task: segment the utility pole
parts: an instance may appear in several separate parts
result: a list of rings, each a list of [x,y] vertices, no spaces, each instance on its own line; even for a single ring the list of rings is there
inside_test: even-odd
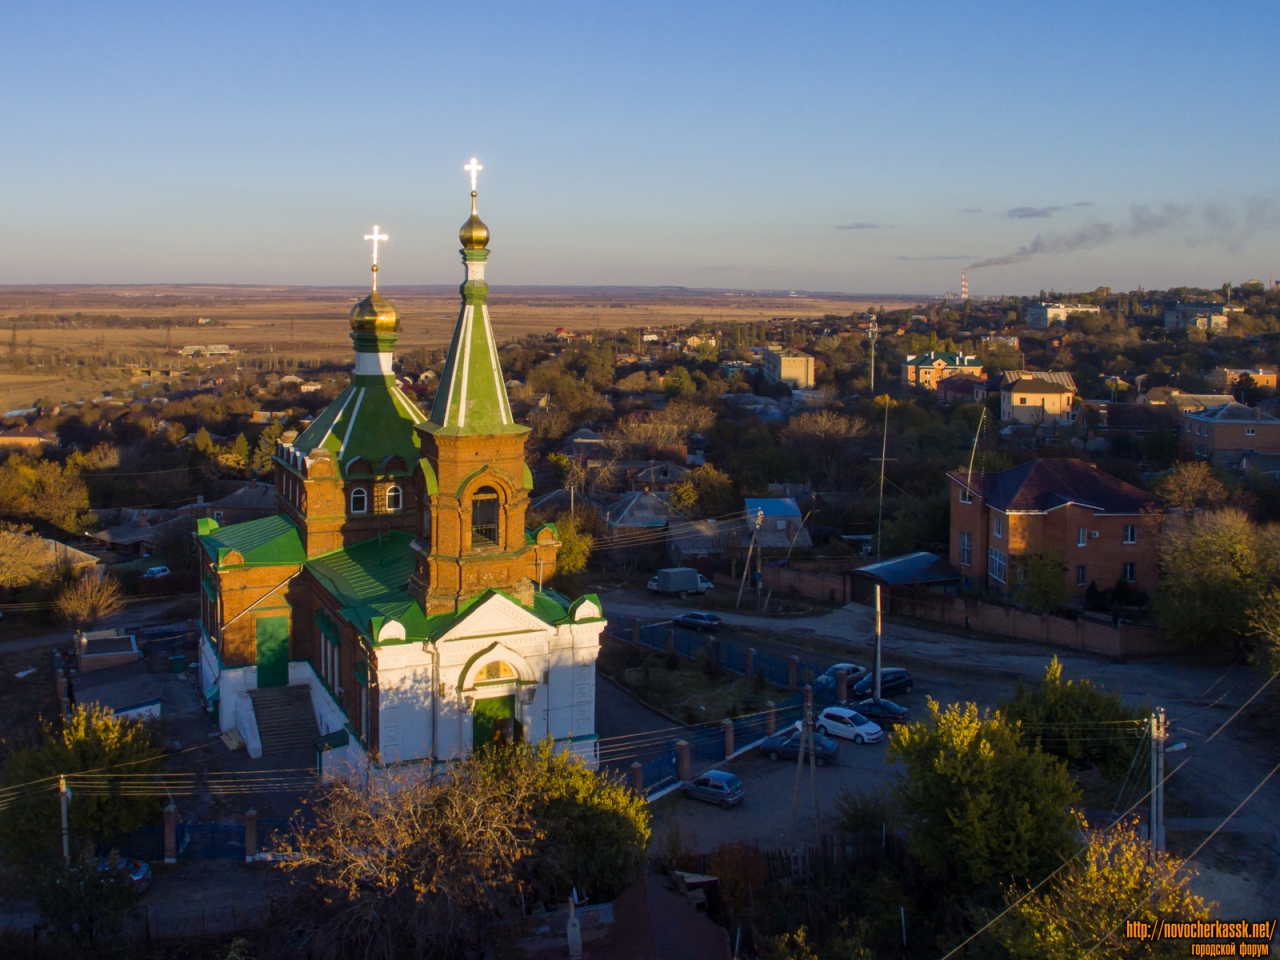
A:
[[[61,815],[61,830],[62,848],[65,866],[70,866],[69,830],[68,826],[69,810],[69,804],[71,797],[71,793],[66,784],[66,776],[59,776],[59,792]]]
[[[873,316],[868,330],[868,334],[870,345],[870,392],[874,397],[875,391],[875,350],[876,342],[878,338],[879,330],[877,319]]]
[[[883,512],[883,499],[885,476],[885,468],[887,449],[887,431],[889,399],[886,394],[885,401],[885,414],[882,441],[882,457],[872,459],[878,459],[881,465],[879,483],[879,501],[876,540],[876,561],[879,562],[881,558],[881,539]]]
[[[1154,708],[1150,720],[1151,745],[1150,768],[1151,787],[1150,796],[1150,824],[1148,830],[1152,860],[1165,849],[1164,840],[1164,782],[1166,719],[1164,708]]]
[[[874,700],[878,703],[881,698],[882,637],[882,621],[881,586],[877,583],[874,587],[875,635],[874,670]]]
[[[744,562],[744,569],[736,602],[735,609],[740,606],[742,595],[750,569],[752,552],[756,547],[758,534],[763,522],[763,510],[758,510],[747,555]],[[759,558],[757,554],[757,570],[759,567]]]

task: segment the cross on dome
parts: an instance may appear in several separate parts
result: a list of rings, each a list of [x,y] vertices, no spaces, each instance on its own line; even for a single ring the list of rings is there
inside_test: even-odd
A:
[[[477,188],[477,178],[478,172],[484,168],[478,164],[477,159],[473,157],[468,165],[465,165],[463,169],[470,173],[473,194]]]
[[[378,269],[377,262],[379,240],[389,240],[388,236],[379,232],[379,227],[374,225],[372,233],[364,236],[364,240],[370,240],[373,242],[372,255],[372,268],[373,278],[372,287],[376,292],[377,286],[377,273]]]

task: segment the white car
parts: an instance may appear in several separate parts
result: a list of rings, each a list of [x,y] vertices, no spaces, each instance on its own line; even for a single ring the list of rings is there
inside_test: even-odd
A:
[[[143,579],[158,579],[170,576],[171,570],[166,566],[152,566],[143,575]]]
[[[825,736],[849,739],[858,744],[878,742],[883,736],[882,728],[852,709],[841,707],[829,707],[820,713],[816,728],[818,733]]]

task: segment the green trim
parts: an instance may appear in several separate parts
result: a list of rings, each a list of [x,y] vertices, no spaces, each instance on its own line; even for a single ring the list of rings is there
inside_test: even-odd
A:
[[[365,332],[352,332],[350,336],[357,352],[366,353],[392,353],[398,340],[398,334],[376,334]]]
[[[362,660],[356,664],[353,672],[355,681],[362,686],[369,687],[369,666],[367,661]]]
[[[523,473],[524,489],[532,491],[534,485],[533,476],[527,462],[523,466]]]
[[[488,464],[484,464],[464,477],[457,488],[454,493],[455,498],[461,498],[463,492],[470,483],[485,473],[491,471],[501,476],[509,484],[515,486],[511,477],[504,471]]]
[[[351,736],[345,727],[328,734],[315,739],[314,744],[318,752],[323,752],[347,746],[350,742]]]
[[[427,494],[431,496],[439,495],[439,485],[436,473],[430,462],[427,458],[421,458],[418,463],[423,475]]]

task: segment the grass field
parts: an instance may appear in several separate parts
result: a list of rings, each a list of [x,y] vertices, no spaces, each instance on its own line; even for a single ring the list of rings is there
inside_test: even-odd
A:
[[[251,358],[272,355],[343,362],[351,353],[347,312],[367,291],[358,288],[199,286],[85,286],[0,286],[0,329],[11,328],[8,343],[0,338],[0,363],[8,352],[36,357],[59,352],[144,359],[148,363],[177,362],[177,351],[185,344],[229,344]],[[493,288],[489,299],[491,319],[499,341],[563,327],[572,330],[660,327],[704,321],[711,323],[761,322],[777,317],[819,318],[828,313],[846,315],[876,304],[894,310],[915,301],[663,288]],[[459,311],[457,287],[387,287],[381,290],[403,317],[399,351],[446,346]],[[96,377],[43,376],[29,367],[16,373],[0,368],[0,410],[28,405],[46,395],[56,401],[79,399],[121,383],[119,376],[104,370]],[[173,322],[172,328],[118,325],[93,318],[112,316]],[[50,326],[12,328],[14,319],[36,315],[59,318]],[[209,318],[209,325],[192,325],[197,318]]]

